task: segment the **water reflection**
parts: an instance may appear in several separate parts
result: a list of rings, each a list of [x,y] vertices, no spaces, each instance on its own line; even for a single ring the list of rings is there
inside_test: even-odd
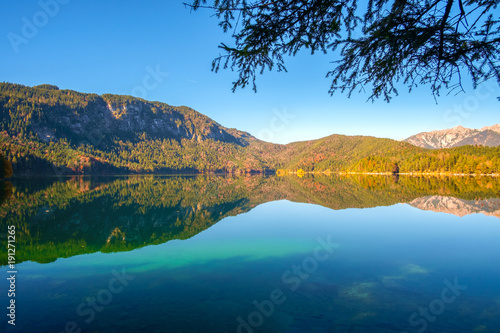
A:
[[[438,195],[427,196],[416,199],[408,203],[410,205],[419,209],[456,215],[462,217],[471,214],[481,213],[487,216],[492,216],[500,218],[500,199],[496,198],[468,200],[453,197],[449,197]]]
[[[114,178],[92,177],[67,178],[64,182],[55,179],[15,180],[0,208],[1,228],[14,224],[18,232],[17,241],[19,248],[17,258],[18,262],[30,260],[42,263],[52,262],[58,258],[88,253],[128,251],[145,246],[164,243],[173,239],[187,239],[212,226],[225,217],[238,215],[266,202],[281,200],[319,205],[335,210],[384,206],[405,203],[420,209],[453,214],[460,216],[476,213],[500,217],[500,183],[498,178],[461,178],[360,176],[340,177],[336,176],[276,177],[224,177],[220,176],[174,177],[133,176]],[[6,255],[1,255],[0,263],[5,264]]]

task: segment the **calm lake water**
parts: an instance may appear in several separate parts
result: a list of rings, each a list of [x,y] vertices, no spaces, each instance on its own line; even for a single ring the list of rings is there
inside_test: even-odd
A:
[[[350,177],[230,177],[133,176],[127,177],[92,177],[12,180],[12,193],[0,206],[2,245],[0,262],[3,274],[1,281],[2,332],[318,332],[372,333],[419,332],[500,332],[500,180],[496,178]],[[15,327],[6,322],[8,304],[7,228],[10,224],[16,227]]]

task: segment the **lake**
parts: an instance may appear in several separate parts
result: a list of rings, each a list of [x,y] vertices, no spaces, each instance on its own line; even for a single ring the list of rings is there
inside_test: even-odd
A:
[[[205,176],[137,176],[16,179],[1,186],[6,189],[0,209],[2,241],[1,262],[3,275],[1,279],[2,332],[288,332],[402,333],[419,332],[500,332],[500,182],[499,178],[477,177],[315,176],[257,177]],[[6,249],[9,226],[15,226],[15,296],[7,296],[11,283]],[[8,323],[8,305],[15,299],[15,326]]]

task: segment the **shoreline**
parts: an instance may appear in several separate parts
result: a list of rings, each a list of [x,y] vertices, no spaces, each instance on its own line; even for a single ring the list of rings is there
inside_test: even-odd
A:
[[[281,174],[324,174],[328,175],[332,174],[345,175],[381,175],[385,176],[392,175],[418,176],[439,176],[474,177],[480,176],[495,177],[500,177],[500,173],[482,174],[473,173],[473,174],[458,173],[442,172],[402,172],[398,173],[386,172],[356,172],[334,171],[312,171],[306,172],[288,171]]]
[[[300,171],[270,170],[268,169],[264,171],[256,170],[241,172],[225,172],[221,171],[199,172],[188,172],[180,170],[178,173],[174,172],[162,173],[152,173],[148,172],[144,173],[76,173],[65,173],[60,175],[52,174],[30,173],[14,174],[10,177],[5,179],[0,179],[2,181],[6,181],[14,179],[31,178],[58,178],[81,177],[108,177],[131,176],[198,176],[205,175],[238,176],[255,176],[259,175],[264,176],[276,176],[297,175],[300,177],[307,174],[320,175],[328,175],[335,174],[343,176],[348,175],[363,175],[386,176],[398,175],[399,176],[413,176],[452,177],[500,177],[500,173],[480,174],[451,173],[447,172],[402,172],[398,173],[384,172],[356,172],[334,171]]]

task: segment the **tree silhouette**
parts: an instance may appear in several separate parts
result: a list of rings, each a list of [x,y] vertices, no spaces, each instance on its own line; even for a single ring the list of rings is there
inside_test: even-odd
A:
[[[496,0],[395,0],[367,0],[365,11],[358,10],[358,0],[213,0],[194,0],[185,5],[194,10],[206,7],[214,12],[224,32],[231,32],[234,42],[233,47],[222,43],[219,47],[225,52],[213,60],[212,70],[217,72],[222,68],[230,68],[238,72],[238,78],[233,83],[233,90],[251,84],[256,92],[255,76],[269,70],[286,71],[284,56],[297,54],[298,50],[309,49],[311,53],[320,52],[339,51],[340,59],[334,61],[334,68],[326,74],[332,81],[329,94],[339,91],[347,92],[349,96],[356,90],[371,89],[370,101],[382,97],[387,101],[399,93],[394,85],[400,81],[410,90],[420,84],[429,85],[434,97],[439,96],[441,89],[451,92],[463,91],[462,78],[466,75],[470,77],[474,87],[487,80],[494,79],[500,83],[499,51],[500,47],[500,23],[496,9],[500,1]]]

